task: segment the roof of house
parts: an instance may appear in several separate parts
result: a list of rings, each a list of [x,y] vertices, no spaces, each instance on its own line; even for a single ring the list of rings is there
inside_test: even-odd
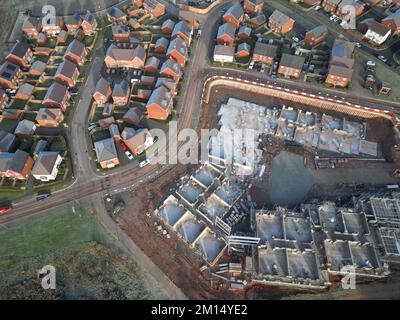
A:
[[[329,66],[328,75],[341,77],[349,79],[352,79],[353,69],[345,67],[332,64]]]
[[[112,17],[116,19],[118,19],[126,16],[126,14],[120,9],[116,7],[112,7],[107,10],[107,14]]]
[[[175,22],[170,19],[168,19],[164,21],[161,27],[162,29],[167,28],[171,29],[172,31],[175,25]]]
[[[14,134],[3,131],[1,132],[5,134],[3,135],[1,135],[0,142],[0,151],[3,152],[9,152],[11,147],[12,147],[17,138]]]
[[[244,33],[249,36],[250,36],[252,29],[252,28],[245,26],[241,26],[239,29],[238,34],[240,33]]]
[[[144,128],[136,130],[132,128],[126,127],[123,131],[121,135],[122,139],[129,142],[129,144],[138,147],[142,146],[146,141],[147,137],[151,135],[148,129]]]
[[[314,37],[319,38],[317,37],[323,36],[328,34],[328,29],[326,25],[319,25],[312,29],[307,32],[311,32],[314,36]]]
[[[1,172],[5,172],[8,170],[13,171],[18,173],[22,173],[29,155],[29,154],[24,151],[20,150],[18,150],[14,153],[6,153],[0,154],[0,170]]]
[[[26,94],[24,95],[31,96],[33,94],[35,87],[34,85],[28,83],[25,83],[21,84],[17,92],[17,96],[19,94]]]
[[[185,21],[180,21],[175,25],[171,36],[174,37],[180,33],[184,35],[189,38],[190,38],[191,33],[192,29]]]
[[[155,0],[144,0],[143,3],[143,4],[152,9],[156,8],[159,5],[164,5],[159,2]]]
[[[248,2],[253,3],[251,4],[258,5],[264,3],[264,1],[262,0],[248,0]]]
[[[85,45],[81,42],[75,39],[68,45],[65,54],[71,53],[75,55],[80,57],[83,53],[85,50]]]
[[[112,95],[113,98],[124,98],[127,96],[129,89],[129,85],[127,81],[125,80],[123,80],[119,82],[114,84]]]
[[[295,21],[283,13],[278,10],[275,10],[269,18],[270,22],[272,19],[272,21],[281,26],[286,24],[287,23],[292,20]]]
[[[20,70],[19,66],[16,65],[7,61],[0,66],[0,77],[8,80],[12,79],[19,70]]]
[[[121,49],[113,45],[111,45],[108,49],[106,55],[117,61],[131,61],[137,58],[143,61],[144,62],[146,58],[146,52],[143,46],[139,45],[134,49]]]
[[[253,24],[257,25],[257,26],[262,24],[266,22],[267,20],[266,16],[262,13],[258,14],[250,19],[250,22]]]
[[[148,58],[145,64],[145,68],[150,66],[156,69],[158,69],[160,64],[160,59],[154,56],[152,56]]]
[[[31,172],[34,175],[47,175],[51,174],[57,162],[59,156],[58,152],[45,151],[41,151],[38,156]]]
[[[128,108],[130,109],[124,114],[123,119],[129,119],[134,125],[138,125],[143,117],[143,113],[136,107],[132,108]]]
[[[46,70],[47,64],[39,60],[34,61],[30,68],[30,72],[32,70],[40,71],[38,72],[44,72],[45,68]]]
[[[95,93],[99,93],[105,96],[109,95],[108,94],[108,92],[111,87],[110,83],[104,78],[102,77],[101,76],[96,85],[95,92]]]
[[[395,12],[387,16],[386,18],[382,19],[382,21],[394,20],[392,21],[395,23],[397,27],[400,27],[400,9]]]
[[[43,100],[47,100],[48,99],[61,103],[66,94],[67,94],[68,90],[66,86],[55,82],[49,88]]]
[[[33,16],[28,16],[25,20],[23,24],[22,29],[31,29],[36,28],[39,22],[41,21],[40,18],[32,17]]]
[[[177,83],[172,79],[164,77],[159,77],[157,80],[155,87],[157,88],[163,85],[170,90],[174,90],[173,91],[176,89]]]
[[[169,40],[164,37],[162,37],[158,39],[155,44],[156,47],[161,46],[167,48],[169,43]]]
[[[64,21],[66,25],[76,25],[80,24],[81,20],[81,15],[79,13],[75,13],[75,14],[67,16],[64,16]]]
[[[43,139],[40,140],[36,142],[38,143],[35,144],[35,148],[34,149],[33,154],[37,154],[44,150],[47,144],[47,141]]]
[[[292,55],[284,53],[282,56],[280,63],[280,66],[282,66],[295,69],[302,69],[304,64],[305,58],[300,56]]]
[[[94,143],[96,155],[99,162],[107,161],[113,159],[118,158],[117,152],[113,138],[108,138],[96,142]]]
[[[383,24],[378,22],[372,18],[368,18],[370,19],[366,19],[360,22],[360,24],[365,24],[368,28],[369,30],[382,36],[386,36],[391,30],[389,27]]]
[[[30,46],[27,43],[23,42],[16,42],[12,48],[10,52],[10,55],[12,55],[22,58],[24,57],[28,50],[30,50]]]
[[[216,45],[214,49],[214,56],[216,55],[233,56],[235,51],[234,47],[221,45]]]
[[[236,29],[231,23],[227,22],[219,27],[218,30],[217,38],[219,38],[224,35],[226,34],[227,35],[233,39],[235,38],[235,33]]]
[[[336,39],[333,45],[332,50],[331,52],[332,56],[348,58],[351,58],[355,47],[355,43],[340,39]]]
[[[55,120],[59,118],[59,117],[63,115],[63,112],[60,110],[62,109],[54,108],[40,108],[38,113],[36,117],[36,121],[41,120]]]
[[[120,134],[118,125],[114,123],[112,123],[111,125],[110,123],[109,129],[108,127],[111,136],[113,137],[115,136],[119,136]]]
[[[66,59],[58,66],[55,76],[62,75],[66,77],[71,79],[76,71],[77,71],[77,65],[74,63]]]
[[[34,122],[26,119],[25,119],[21,121],[20,121],[17,126],[14,132],[14,134],[18,134],[31,135],[35,132],[36,126]]]
[[[126,25],[113,25],[112,27],[112,31],[113,35],[128,35],[130,34],[130,30],[128,26]]]
[[[160,74],[161,73],[167,69],[171,69],[173,71],[177,74],[181,74],[182,71],[178,63],[173,59],[167,59],[162,65],[160,70]]]
[[[239,44],[237,48],[237,52],[243,51],[250,52],[250,45],[244,42],[240,44]]]
[[[270,44],[268,44],[260,42],[256,42],[255,48],[253,53],[259,55],[269,57],[275,57],[277,52],[278,46]]]
[[[236,3],[227,9],[227,10],[223,16],[224,17],[229,16],[227,15],[231,15],[236,18],[235,19],[239,20],[244,13],[244,11],[241,5],[242,4]]]
[[[160,106],[161,108],[165,109],[167,108],[172,97],[169,88],[168,90],[165,86],[161,85],[152,92],[152,94],[149,99],[147,105],[148,106],[152,104],[156,104]]]
[[[96,20],[95,16],[94,15],[94,14],[89,11],[87,11],[86,14],[81,16],[81,17],[83,21],[84,22],[89,24],[94,25],[94,24]]]
[[[66,37],[67,37],[68,34],[66,30],[61,30],[59,34],[58,33],[57,38],[64,39]]]
[[[179,36],[176,37],[176,38],[171,41],[168,47],[167,51],[167,55],[171,53],[172,51],[177,50],[181,55],[186,56],[188,52],[188,48],[186,42]]]

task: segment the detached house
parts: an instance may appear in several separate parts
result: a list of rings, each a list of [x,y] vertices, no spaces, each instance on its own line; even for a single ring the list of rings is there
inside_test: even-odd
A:
[[[79,29],[81,25],[82,20],[80,15],[77,13],[73,14],[75,15],[69,16],[65,16],[64,18],[65,26],[68,31],[69,32],[73,32]]]
[[[172,58],[182,67],[184,67],[186,62],[188,58],[188,48],[186,42],[179,36],[178,36],[170,42],[167,52],[167,56],[168,58]]]
[[[254,48],[252,60],[257,63],[272,65],[273,64],[276,57],[278,48],[276,45],[268,44],[260,42],[256,42],[255,48]]]
[[[235,28],[239,27],[240,24],[243,20],[244,15],[244,11],[240,3],[236,3],[229,8],[228,9],[225,13],[222,18],[224,23],[231,23]]]
[[[61,31],[64,27],[64,21],[62,17],[55,17],[55,19],[49,18],[44,22],[46,23],[42,23],[42,32],[44,32],[49,36],[55,36],[59,33],[61,32]]]
[[[308,45],[312,47],[316,46],[322,42],[325,41],[328,35],[328,29],[326,25],[321,25],[309,30],[311,31],[306,32],[304,42]]]
[[[189,47],[192,39],[192,35],[193,31],[191,26],[187,23],[184,21],[180,21],[175,25],[171,35],[171,39],[174,39],[178,37],[178,36],[185,41],[188,47]]]
[[[130,32],[130,30],[128,26],[126,25],[113,25],[112,28],[112,32],[114,40],[118,42],[129,42]]]
[[[122,68],[139,69],[143,69],[145,63],[146,57],[146,52],[143,46],[139,45],[134,49],[122,49],[118,48],[113,45],[108,48],[106,56],[105,61],[107,68]]]
[[[226,63],[230,63],[234,61],[234,57],[235,49],[233,46],[217,45],[216,45],[214,49],[213,56],[213,60],[217,62]]]
[[[268,25],[269,28],[273,31],[279,34],[283,35],[289,32],[293,29],[295,21],[286,15],[281,12],[277,10],[275,10],[269,18]]]
[[[381,23],[390,28],[392,32],[393,35],[397,35],[400,34],[400,9],[397,10],[397,11],[393,13],[386,17],[387,18],[382,19]]]
[[[132,108],[128,108],[130,109],[124,114],[123,119],[124,122],[135,126],[138,126],[143,118],[143,113],[136,107]]]
[[[12,179],[25,180],[29,177],[34,161],[29,155],[29,154],[21,150],[18,150],[14,153],[4,153],[0,154],[0,176],[6,177]]]
[[[253,14],[262,12],[264,7],[264,1],[262,0],[244,0],[244,9],[249,15],[253,15]]]
[[[141,129],[136,130],[132,128],[126,127],[121,134],[121,137],[123,141],[129,149],[134,155],[138,155],[142,153],[148,149],[154,143],[154,139],[147,128]]]
[[[22,72],[19,66],[14,64],[7,61],[0,66],[0,85],[1,85],[6,88],[11,89],[16,89],[18,85],[18,81],[22,76]]]
[[[119,161],[117,152],[113,138],[106,138],[108,139],[101,140],[94,143],[95,150],[98,161],[102,169],[113,168],[116,166],[119,165]]]
[[[353,8],[350,10],[354,10],[355,16],[357,17],[363,13],[364,9],[364,4],[361,3],[355,0],[341,0],[337,7],[336,14],[336,15],[343,18],[350,14],[349,7]]]
[[[305,61],[305,58],[300,56],[285,54],[286,53],[282,54],[282,55],[278,70],[278,73],[282,75],[287,78],[299,78]]]
[[[236,51],[235,56],[240,57],[248,57],[250,54],[250,45],[244,42],[240,44],[239,44]]]
[[[62,158],[58,152],[47,152],[43,151],[40,152],[31,172],[32,176],[37,180],[44,182],[52,181],[56,179],[58,172],[59,167],[62,162]]]
[[[44,72],[47,66],[47,64],[39,60],[33,62],[29,70],[29,74],[35,76],[41,76]]]
[[[182,75],[182,71],[179,65],[175,60],[171,59],[168,59],[162,64],[160,72],[160,76],[169,77],[175,80],[176,83],[178,83]]]
[[[89,11],[88,10],[84,16],[82,16],[82,18],[81,27],[85,35],[90,35],[94,33],[97,27],[97,21],[94,15],[94,14]]]
[[[217,44],[232,46],[234,45],[235,37],[235,33],[236,29],[233,25],[229,23],[225,23],[219,27],[217,35]]]
[[[5,91],[0,87],[0,111],[2,111],[7,104],[9,100],[9,98]]]
[[[86,57],[87,55],[87,51],[85,46],[82,42],[75,40],[73,40],[68,46],[64,55],[65,58],[79,65],[83,65]]]
[[[123,106],[127,104],[129,100],[130,92],[130,90],[128,82],[124,80],[122,80],[114,85],[112,96],[114,104],[118,106]]]
[[[70,95],[66,86],[61,84],[57,82],[54,82],[49,88],[43,100],[42,104],[47,107],[52,108],[52,107],[56,108],[60,108],[63,112],[65,112]]]
[[[366,19],[360,22],[358,26],[358,30],[364,34],[364,38],[373,44],[378,46],[381,45],[387,40],[391,33],[391,29],[387,26],[378,22],[371,18],[370,19]]]
[[[33,54],[31,49],[29,45],[27,43],[23,42],[17,42],[12,48],[10,52],[6,57],[6,60],[10,62],[23,68],[25,68],[29,66],[32,61]]]
[[[55,76],[55,80],[58,82],[71,88],[75,86],[77,79],[79,75],[79,71],[76,64],[68,60],[64,60],[59,66],[57,69]]]
[[[169,44],[169,40],[163,37],[157,40],[155,44],[155,52],[162,53],[166,53]]]
[[[162,85],[153,91],[151,96],[147,103],[146,107],[147,111],[147,117],[151,119],[166,120],[170,114],[172,110],[173,106],[173,97],[169,89]]]
[[[105,79],[102,76],[98,81],[95,88],[95,93],[94,91],[93,97],[96,103],[100,104],[104,104],[107,103],[110,98],[112,94],[112,91],[110,83]]]
[[[239,39],[243,40],[247,40],[251,39],[251,36],[252,28],[244,26],[243,26],[241,27],[240,27],[238,32],[237,35]]]
[[[167,34],[171,34],[174,28],[175,24],[175,22],[170,19],[166,19],[168,20],[164,21],[161,27],[161,29],[162,33]]]
[[[336,39],[333,46],[331,56],[330,63],[327,76],[325,82],[334,86],[343,87],[348,86],[351,81],[354,69],[353,70],[354,65],[353,52],[354,52],[355,44],[351,42],[339,39]]]
[[[337,11],[339,3],[342,1],[340,0],[323,0],[322,3],[323,10],[327,12],[334,13]]]
[[[28,16],[25,20],[23,24],[22,29],[23,33],[27,39],[36,39],[38,36],[41,30],[41,19],[30,16]]]
[[[61,109],[55,108],[40,108],[38,113],[35,119],[39,126],[42,127],[57,127],[62,123],[64,119],[64,115]]]
[[[32,96],[34,92],[35,88],[35,86],[31,84],[27,83],[22,83],[24,84],[21,84],[15,96],[15,99],[25,100],[29,100]]]
[[[144,67],[144,71],[146,72],[155,73],[159,71],[160,61],[161,60],[154,56],[152,56],[148,58]]]
[[[125,24],[128,22],[128,18],[126,14],[120,9],[116,7],[111,7],[111,8],[107,10],[107,17],[110,23],[117,24]]]
[[[154,17],[157,18],[165,14],[165,6],[161,3],[156,0],[143,0],[143,7],[145,11]]]

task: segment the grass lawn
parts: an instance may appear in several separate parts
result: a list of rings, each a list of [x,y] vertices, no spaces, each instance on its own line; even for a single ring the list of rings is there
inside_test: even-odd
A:
[[[25,192],[24,190],[1,190],[0,188],[0,202],[5,201],[11,201],[19,198],[23,196]]]

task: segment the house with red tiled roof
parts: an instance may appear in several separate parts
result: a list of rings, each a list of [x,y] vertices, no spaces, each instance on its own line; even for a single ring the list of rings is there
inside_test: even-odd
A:
[[[57,69],[55,76],[55,80],[60,83],[69,87],[74,87],[78,78],[79,74],[79,71],[76,64],[68,60],[64,60],[59,66]]]
[[[96,103],[101,104],[105,104],[110,98],[112,94],[112,91],[110,83],[105,79],[102,76],[98,81],[95,88],[95,93],[94,91],[93,97]]]
[[[73,40],[68,46],[64,55],[65,58],[79,65],[83,65],[85,61],[85,59],[87,55],[87,51],[85,46],[82,42],[75,40]]]
[[[59,108],[64,112],[65,112],[70,95],[66,86],[61,84],[57,82],[54,82],[49,88],[42,102],[43,105],[50,108],[52,107]]]
[[[184,67],[186,62],[188,58],[188,48],[186,42],[179,36],[178,36],[170,42],[168,49],[166,54],[168,58],[172,58],[182,67]]]
[[[87,11],[85,15],[82,16],[82,18],[81,27],[85,35],[89,35],[94,33],[97,27],[97,21],[94,15],[94,14],[89,11]]]
[[[277,33],[281,35],[283,35],[289,32],[293,29],[295,21],[289,17],[278,10],[275,10],[269,18],[268,25],[268,26],[272,31]]]
[[[228,22],[219,27],[218,29],[217,38],[217,44],[233,46],[235,39],[235,34],[236,30],[234,26],[230,23]]]
[[[28,16],[25,20],[23,24],[22,29],[23,33],[27,39],[36,39],[38,36],[41,30],[42,25],[41,24],[41,19],[36,17]]]
[[[243,20],[244,15],[244,11],[240,3],[237,3],[229,7],[225,13],[222,18],[224,23],[231,23],[235,28],[239,27],[240,24]]]
[[[169,89],[162,85],[153,91],[151,96],[147,103],[146,107],[147,111],[147,118],[153,119],[166,120],[170,114],[172,110],[173,106],[173,96]]]
[[[15,43],[10,52],[6,57],[6,60],[12,63],[21,67],[27,67],[32,62],[33,58],[33,53],[30,47],[27,43],[23,42],[19,42]]]
[[[160,76],[168,77],[174,79],[175,82],[178,83],[182,75],[182,71],[179,65],[175,60],[172,59],[168,59],[162,64],[160,72]]]

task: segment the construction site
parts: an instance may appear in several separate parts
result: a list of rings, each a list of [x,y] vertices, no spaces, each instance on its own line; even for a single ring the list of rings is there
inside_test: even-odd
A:
[[[240,298],[252,296],[255,289],[270,293],[283,290],[279,297],[301,291],[321,292],[337,285],[351,267],[360,282],[385,281],[399,257],[399,225],[374,218],[372,199],[386,199],[388,192],[381,186],[368,193],[346,188],[346,195],[337,202],[311,198],[294,207],[272,205],[266,206],[254,196],[254,186],[264,186],[260,193],[267,194],[273,159],[281,152],[293,152],[304,157],[304,165],[316,170],[332,170],[337,167],[377,165],[396,161],[394,125],[385,118],[357,118],[348,114],[328,111],[269,96],[218,86],[210,89],[210,99],[204,105],[198,128],[218,128],[218,133],[209,140],[207,161],[198,165],[178,165],[139,191],[120,193],[126,204],[126,211],[115,218],[123,229],[170,278],[179,287],[191,298]],[[236,129],[251,129],[255,131],[252,142],[245,134],[236,135],[232,144],[225,141],[227,134]],[[331,161],[327,169],[319,163],[319,159],[345,159],[333,166]]]

